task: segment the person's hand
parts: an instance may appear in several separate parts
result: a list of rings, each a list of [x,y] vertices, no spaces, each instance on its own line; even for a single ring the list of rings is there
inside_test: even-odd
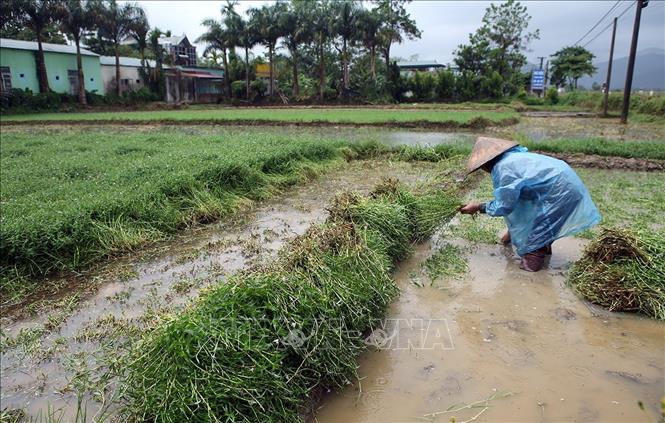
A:
[[[473,215],[479,212],[481,204],[479,203],[469,203],[459,208],[459,212],[463,214],[469,214]]]

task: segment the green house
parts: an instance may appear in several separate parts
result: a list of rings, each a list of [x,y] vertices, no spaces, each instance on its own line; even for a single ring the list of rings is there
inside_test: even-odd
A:
[[[0,68],[2,92],[8,92],[12,89],[28,89],[36,93],[40,92],[37,73],[37,62],[38,46],[36,42],[7,39],[1,38],[0,43]],[[47,74],[50,89],[59,93],[78,94],[78,76],[75,46],[46,43],[42,43]],[[86,91],[104,94],[99,55],[85,49],[81,49],[82,61]]]

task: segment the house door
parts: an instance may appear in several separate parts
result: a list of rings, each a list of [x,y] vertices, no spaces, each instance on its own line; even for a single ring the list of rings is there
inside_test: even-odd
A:
[[[78,72],[77,70],[68,70],[68,74],[69,86],[70,87],[69,92],[72,95],[78,95],[79,91],[79,87]]]

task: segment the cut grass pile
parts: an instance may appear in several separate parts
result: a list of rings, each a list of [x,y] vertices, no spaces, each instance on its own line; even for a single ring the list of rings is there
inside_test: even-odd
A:
[[[325,389],[346,386],[356,375],[356,357],[365,347],[363,339],[371,330],[380,326],[380,317],[399,290],[390,276],[391,264],[410,253],[410,243],[430,235],[437,225],[451,219],[460,204],[455,190],[443,194],[438,190],[410,193],[393,181],[387,181],[366,198],[348,192],[339,195],[329,208],[330,216],[324,224],[311,228],[285,248],[276,262],[238,275],[208,292],[190,309],[145,336],[130,359],[126,387],[127,411],[130,417],[143,421],[179,422],[184,421],[300,421],[313,401]]]
[[[568,282],[576,292],[591,302],[606,307],[612,311],[638,311],[660,320],[665,320],[665,231],[634,231],[623,229],[604,229],[602,233],[587,246],[582,258],[573,267],[569,275]]]
[[[482,127],[500,124],[515,124],[520,114],[510,111],[458,110],[440,110],[434,109],[412,110],[404,109],[336,108],[324,109],[314,108],[310,109],[300,108],[221,108],[215,109],[144,111],[121,112],[57,113],[33,114],[2,116],[2,122],[44,122],[48,121],[69,122],[102,122],[157,123],[192,123],[196,122],[217,123],[265,123],[278,124],[282,123],[305,124],[351,124],[366,125],[398,124],[414,126],[432,124],[454,127]]]
[[[65,132],[58,134],[3,133],[1,148],[2,185],[0,191],[2,210],[0,233],[0,263],[3,279],[3,293],[12,275],[42,275],[51,270],[77,269],[98,258],[132,249],[143,244],[164,238],[178,229],[200,222],[208,222],[232,212],[248,201],[265,198],[277,189],[313,177],[322,167],[341,160],[339,149],[341,142],[331,139],[322,140],[290,135],[265,135],[254,137],[232,132],[223,136],[189,136],[164,132],[136,134],[105,132]]]

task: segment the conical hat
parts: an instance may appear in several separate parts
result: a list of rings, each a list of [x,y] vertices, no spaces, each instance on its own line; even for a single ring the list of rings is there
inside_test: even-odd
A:
[[[478,137],[474,145],[473,150],[467,164],[467,174],[471,173],[509,149],[519,144],[512,141],[494,138],[482,137]]]

